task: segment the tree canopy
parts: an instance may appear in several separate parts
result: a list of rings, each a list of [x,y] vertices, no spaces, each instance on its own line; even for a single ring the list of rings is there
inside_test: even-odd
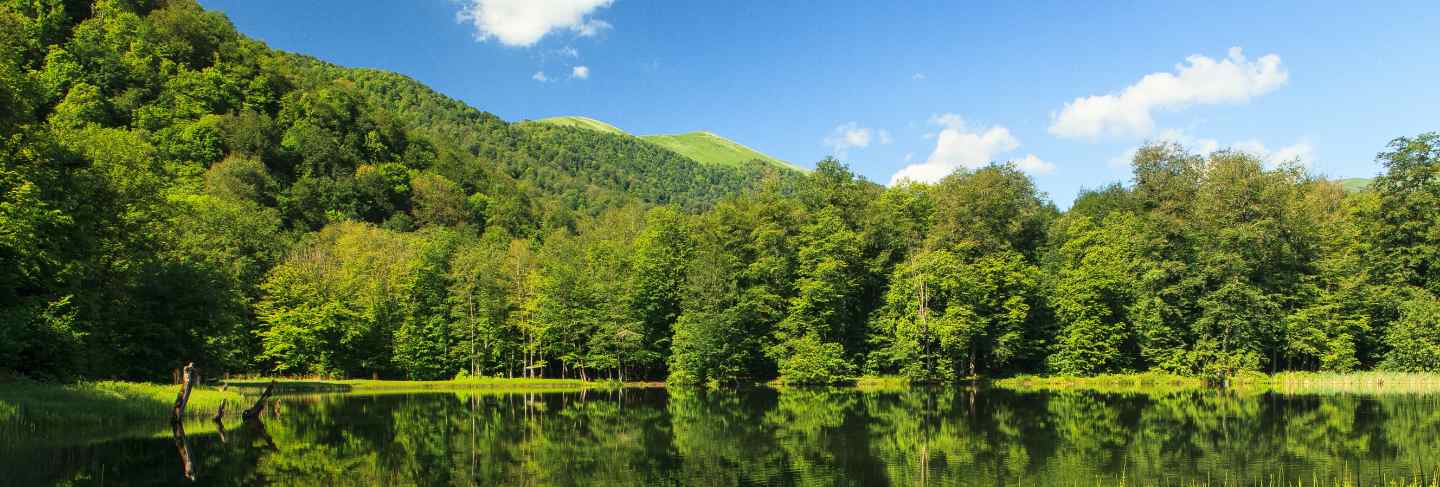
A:
[[[546,124],[511,124],[389,72],[341,67],[273,49],[239,34],[224,16],[186,0],[3,0],[0,17],[0,371],[39,378],[158,378],[189,360],[225,371],[430,379],[457,375],[647,378],[693,383],[768,380],[831,382],[866,374],[902,374],[921,381],[1030,372],[1085,374],[1152,370],[1219,376],[1245,371],[1386,369],[1440,371],[1440,134],[1397,138],[1377,156],[1385,170],[1368,189],[1353,193],[1294,164],[1273,165],[1240,151],[1195,154],[1175,144],[1150,144],[1135,152],[1131,180],[1088,191],[1062,212],[1016,166],[1003,162],[957,172],[934,184],[874,185],[831,158],[807,174],[764,163],[707,165],[631,136]]]

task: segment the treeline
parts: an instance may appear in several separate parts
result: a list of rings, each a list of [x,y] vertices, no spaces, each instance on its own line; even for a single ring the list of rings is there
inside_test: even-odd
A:
[[[782,379],[792,383],[828,382],[864,374],[900,374],[927,381],[1022,372],[1081,374],[1151,370],[1214,376],[1249,370],[1440,370],[1440,134],[1395,139],[1378,158],[1386,170],[1368,190],[1351,194],[1293,164],[1271,167],[1244,152],[1190,153],[1178,145],[1152,144],[1136,152],[1131,182],[1085,192],[1062,213],[1011,164],[958,172],[937,183],[878,187],[827,158],[811,174],[707,166],[625,136],[533,124],[511,125],[390,73],[342,68],[267,49],[190,2],[9,0],[0,10],[0,161],[0,368],[35,377],[160,377],[183,360],[207,364],[209,370],[427,379],[469,375],[653,378],[695,383]]]
[[[908,184],[886,189],[865,181],[830,159],[801,180],[772,180],[755,191],[692,215],[664,207],[615,209],[533,237],[434,225],[406,234],[358,222],[339,222],[301,240],[265,278],[259,303],[260,365],[280,372],[439,378],[458,373],[512,376],[643,377],[695,382],[783,379],[792,382],[827,382],[863,374],[898,374],[938,382],[963,376],[1035,372],[1075,374],[1153,370],[1216,376],[1251,370],[1440,370],[1440,303],[1435,297],[1440,135],[1395,139],[1380,159],[1388,170],[1366,191],[1352,194],[1295,166],[1268,168],[1256,157],[1235,151],[1196,156],[1175,145],[1150,145],[1136,153],[1132,184],[1085,192],[1068,212],[1058,212],[1021,172],[1006,164],[959,172],[934,185]]]

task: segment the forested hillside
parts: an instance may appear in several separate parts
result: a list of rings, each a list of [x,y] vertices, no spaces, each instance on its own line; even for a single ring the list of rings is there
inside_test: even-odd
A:
[[[1007,163],[956,173],[935,184],[875,185],[828,158],[807,175],[756,164],[731,167],[704,164],[631,136],[543,124],[510,124],[392,73],[345,68],[273,50],[236,33],[225,17],[186,0],[6,0],[0,8],[0,350],[0,371],[37,378],[159,378],[188,360],[210,371],[428,378],[468,375],[667,378],[676,383],[753,380],[827,382],[863,374],[902,374],[921,381],[1030,372],[1080,374],[1148,370],[1215,376],[1254,370],[1440,369],[1440,134],[1397,138],[1377,156],[1386,171],[1358,193],[1291,165],[1273,167],[1244,152],[1193,153],[1162,143],[1137,150],[1130,181],[1083,193],[1068,211],[1060,212],[1026,175]]]
[[[154,377],[184,355],[238,370],[253,366],[260,351],[255,308],[266,273],[312,232],[342,222],[363,222],[398,234],[438,226],[476,235],[487,229],[514,238],[531,239],[613,208],[657,203],[695,212],[757,183],[769,170],[760,166],[730,168],[704,165],[635,139],[576,129],[513,125],[437,93],[403,76],[382,71],[336,67],[307,57],[274,51],[237,33],[222,13],[204,11],[191,0],[50,1],[6,0],[0,7],[0,133],[4,134],[0,247],[0,367],[29,375]]]

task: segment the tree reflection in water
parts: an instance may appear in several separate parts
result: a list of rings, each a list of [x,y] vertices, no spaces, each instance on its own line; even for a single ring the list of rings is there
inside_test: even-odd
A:
[[[195,422],[176,426],[171,447],[156,449],[156,438],[38,440],[5,432],[23,446],[1,451],[0,470],[23,484],[92,483],[150,470],[163,483],[216,485],[291,484],[350,485],[975,485],[1131,483],[1246,483],[1277,480],[1330,483],[1346,479],[1358,484],[1433,477],[1440,457],[1440,395],[1330,396],[1243,395],[1213,390],[1173,391],[1153,394],[1025,393],[979,388],[916,388],[894,390],[818,389],[669,389],[506,394],[483,392],[368,395],[283,396],[284,415],[251,421],[227,433],[224,423]],[[176,449],[184,466],[183,476],[174,471]],[[168,458],[139,452],[169,450]]]

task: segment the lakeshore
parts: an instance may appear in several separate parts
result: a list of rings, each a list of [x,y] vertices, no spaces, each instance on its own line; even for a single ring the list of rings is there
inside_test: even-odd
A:
[[[179,385],[114,381],[104,381],[63,384],[16,381],[0,384],[0,421],[39,424],[92,424],[133,420],[168,419]],[[977,378],[949,384],[913,384],[901,376],[860,377],[837,388],[866,392],[902,390],[914,387],[983,387],[1025,392],[1052,392],[1085,391],[1108,393],[1152,394],[1222,387],[1204,378],[1154,372],[1089,376],[1020,376],[993,379]],[[494,393],[526,393],[667,387],[663,382],[582,381],[577,379],[483,377],[433,381],[354,379],[275,379],[275,394],[308,394],[413,393],[457,391],[482,391]],[[1250,393],[1390,395],[1440,393],[1440,374],[1373,372],[1338,373],[1284,372],[1271,375],[1248,373],[1231,378],[1222,388]],[[195,388],[185,414],[190,419],[213,416],[223,402],[228,402],[227,416],[238,416],[240,410],[271,382],[268,378],[245,378],[222,381],[222,385],[203,385]],[[804,390],[810,387],[762,383],[763,387]]]

